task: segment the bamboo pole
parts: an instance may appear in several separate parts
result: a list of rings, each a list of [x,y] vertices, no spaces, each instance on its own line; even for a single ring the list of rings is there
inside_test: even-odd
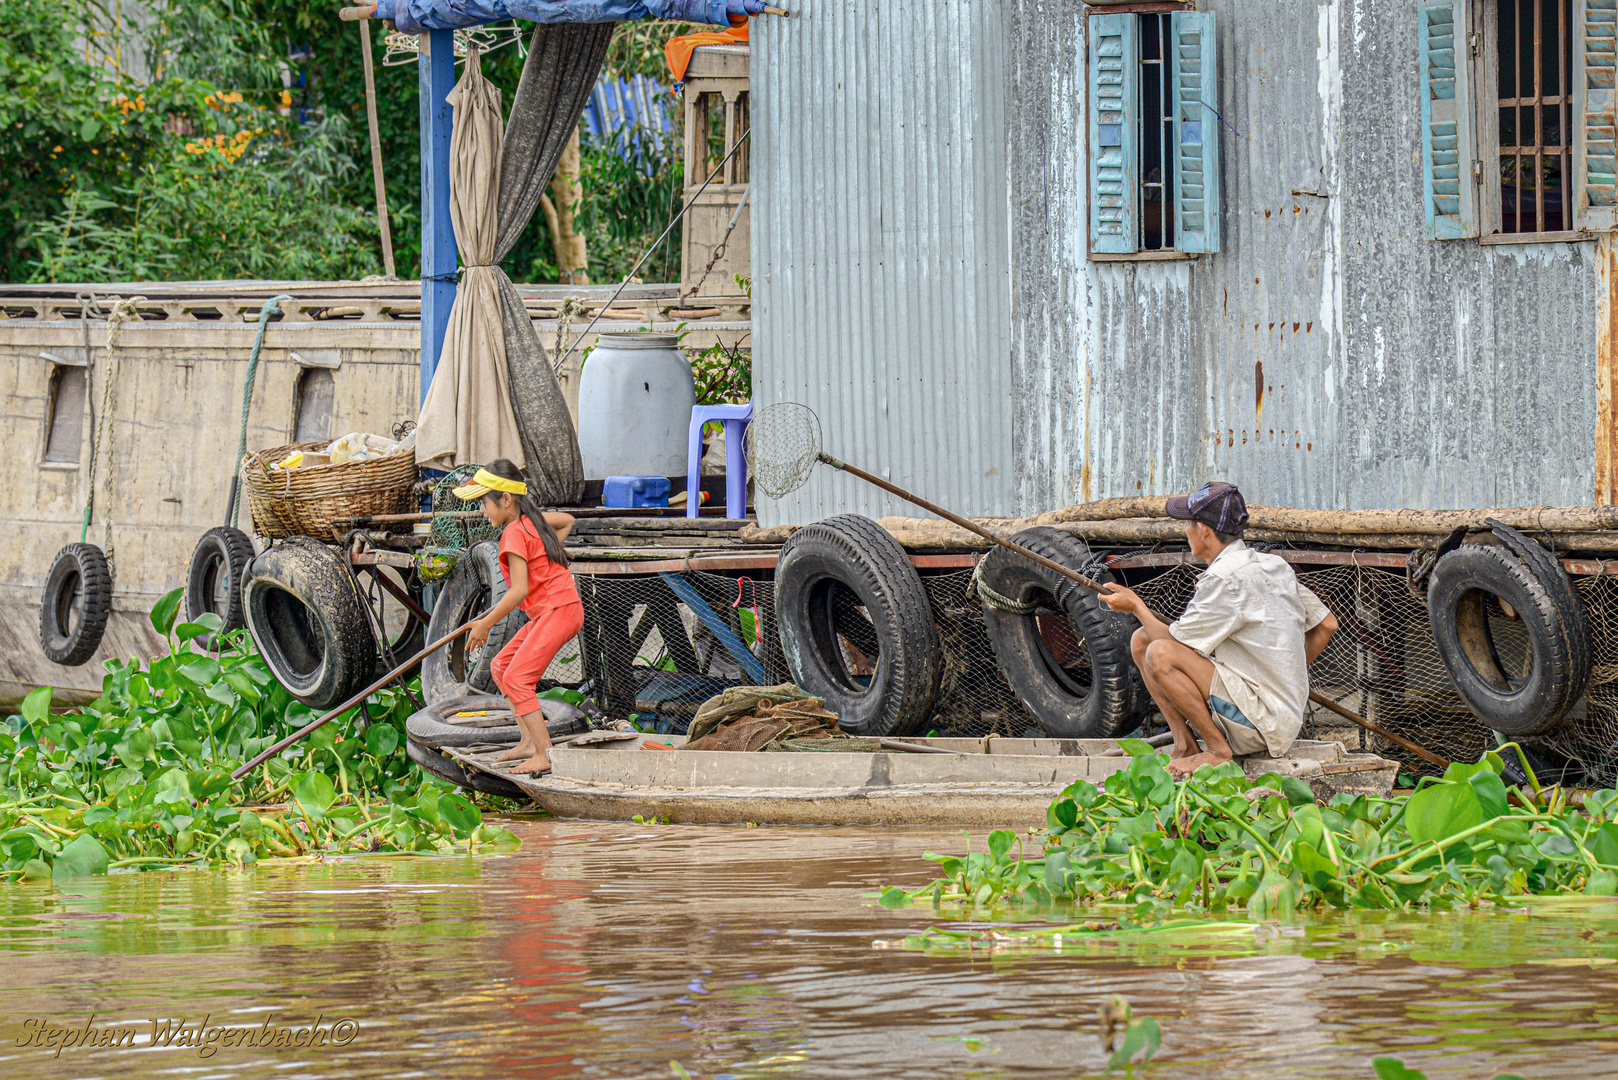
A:
[[[377,110],[372,50],[368,19],[359,19],[359,24],[362,44],[363,66],[372,168],[385,276],[390,279],[395,278],[395,265],[385,187]]]

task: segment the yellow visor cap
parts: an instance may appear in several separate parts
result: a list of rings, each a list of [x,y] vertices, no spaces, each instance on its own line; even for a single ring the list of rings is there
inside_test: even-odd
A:
[[[527,495],[527,486],[523,481],[510,480],[491,473],[483,468],[479,468],[470,483],[454,488],[453,493],[456,498],[469,502],[478,500],[491,490],[518,495]]]

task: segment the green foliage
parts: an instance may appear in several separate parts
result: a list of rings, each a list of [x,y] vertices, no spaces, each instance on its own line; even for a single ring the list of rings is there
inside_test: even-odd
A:
[[[355,279],[380,270],[374,216],[330,199],[335,183],[356,170],[347,149],[352,141],[345,118],[333,115],[286,139],[273,130],[256,136],[246,127],[222,144],[205,140],[175,141],[134,173],[131,183],[70,190],[63,212],[26,230],[33,278],[40,281],[179,280],[248,278]]]
[[[987,850],[960,857],[928,854],[944,871],[939,879],[919,890],[885,889],[880,903],[895,908],[917,899],[978,909],[1016,900],[1055,904],[1117,900],[1135,904],[1140,916],[1159,916],[1176,905],[1204,911],[1243,908],[1258,919],[1286,919],[1305,908],[1473,907],[1526,894],[1618,895],[1618,792],[1593,792],[1583,812],[1557,804],[1539,807],[1530,792],[1516,791],[1509,802],[1498,756],[1491,754],[1476,765],[1456,765],[1403,800],[1338,794],[1323,806],[1290,790],[1287,779],[1271,773],[1250,782],[1235,763],[1204,769],[1178,785],[1166,772],[1167,757],[1137,749],[1127,768],[1109,776],[1101,787],[1082,780],[1068,786],[1048,807],[1042,858],[1025,858],[1011,849],[1011,833],[991,833]]]
[[[746,403],[752,398],[751,364],[751,351],[739,341],[732,344],[717,341],[691,357],[698,404]]]
[[[508,848],[517,842],[506,829],[484,824],[478,807],[446,785],[420,773],[403,752],[402,723],[413,707],[401,693],[386,690],[370,699],[368,728],[359,709],[346,713],[235,783],[231,770],[316,717],[275,682],[242,631],[226,634],[217,656],[195,652],[187,642],[220,626],[217,616],[206,615],[197,623],[173,623],[177,590],[154,606],[152,624],[170,636],[170,652],[147,663],[109,661],[100,697],[75,711],[53,716],[49,689],[34,690],[24,701],[20,718],[0,731],[0,876],[10,880],[106,873],[109,869],[227,862],[238,865],[268,858],[322,853],[471,851]]]
[[[680,209],[685,175],[677,135],[660,136],[635,127],[616,137],[581,137],[580,177],[585,196],[576,227],[585,234],[592,281],[615,282],[623,280]],[[637,275],[642,281],[677,281],[680,277],[681,228],[677,227],[649,258]]]

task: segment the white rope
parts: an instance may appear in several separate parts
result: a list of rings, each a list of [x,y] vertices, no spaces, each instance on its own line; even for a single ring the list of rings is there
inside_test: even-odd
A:
[[[104,536],[103,549],[111,579],[116,580],[115,542],[112,529],[111,502],[113,469],[109,441],[118,370],[115,360],[116,350],[120,342],[123,325],[130,320],[139,321],[138,306],[147,301],[143,295],[115,300],[107,319],[102,404],[98,426],[93,442],[89,482],[92,504],[97,467],[102,467],[102,487],[101,510]],[[104,466],[100,465],[103,455],[108,459]]]

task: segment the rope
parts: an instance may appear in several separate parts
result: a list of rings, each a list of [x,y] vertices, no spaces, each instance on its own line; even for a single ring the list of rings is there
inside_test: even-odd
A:
[[[115,300],[107,317],[105,367],[103,374],[103,399],[97,425],[93,430],[88,494],[81,540],[87,533],[93,511],[95,479],[102,455],[108,445],[118,369],[114,362],[116,348],[120,344],[122,325],[132,319],[139,321],[138,305],[147,301],[143,295]],[[104,530],[103,548],[110,576],[116,580],[115,550],[110,511],[113,469],[109,466],[102,469],[102,510]]]
[[[978,596],[986,605],[1011,614],[1021,616],[1031,616],[1042,610],[1042,605],[1027,603],[1002,595],[985,584],[982,579],[983,571],[987,558],[978,560],[966,591],[967,598]]]
[[[81,316],[83,335],[83,353],[86,367],[87,405],[89,411],[91,450],[91,470],[85,507],[82,517],[80,544],[88,542],[88,529],[92,519],[94,496],[94,464],[98,444],[97,433],[97,419],[93,390],[95,369],[90,338],[90,321],[92,314],[102,314],[100,305],[94,293],[81,293],[76,296],[81,304]]]
[[[281,314],[280,302],[293,299],[289,294],[281,294],[266,300],[260,309],[257,328],[245,374],[238,447],[235,458],[239,470],[247,455],[247,428],[250,410],[255,388],[256,372],[268,322],[271,316]],[[227,524],[234,525],[236,519],[239,494],[239,484],[233,481],[226,519]]]

